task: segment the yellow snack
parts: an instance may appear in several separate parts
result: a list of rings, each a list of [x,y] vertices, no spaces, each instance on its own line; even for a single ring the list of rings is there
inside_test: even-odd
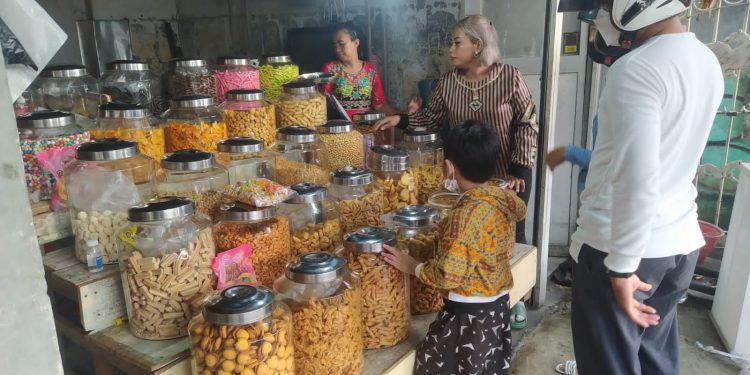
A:
[[[188,122],[182,122],[175,120],[170,120],[165,128],[166,151],[169,152],[186,149],[196,149],[206,151],[217,151],[217,142],[227,138],[227,131],[226,124],[222,122],[207,123],[203,122],[196,124]]]

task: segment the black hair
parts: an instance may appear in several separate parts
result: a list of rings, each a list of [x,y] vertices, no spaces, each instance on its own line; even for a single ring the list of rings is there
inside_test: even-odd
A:
[[[483,122],[475,120],[468,120],[451,129],[444,141],[444,151],[445,159],[450,160],[459,171],[463,177],[475,183],[485,183],[495,175],[496,163],[500,153],[500,143],[498,135],[494,128]]]
[[[359,30],[352,22],[344,22],[336,25],[333,29],[333,35],[341,31],[346,31],[352,41],[359,40],[359,45],[357,49],[358,56],[360,60],[367,60],[368,58],[367,48],[366,47],[367,45],[365,37]]]

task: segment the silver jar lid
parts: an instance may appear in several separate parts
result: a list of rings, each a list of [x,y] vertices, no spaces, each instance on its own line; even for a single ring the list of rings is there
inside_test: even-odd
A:
[[[346,235],[344,241],[345,248],[349,251],[356,253],[382,253],[384,244],[392,246],[396,246],[397,240],[396,234],[394,231],[380,227],[364,227]]]
[[[224,205],[220,207],[219,215],[222,220],[235,221],[259,221],[275,217],[277,210],[276,206],[262,207],[256,207],[238,202]]]
[[[216,65],[235,66],[253,66],[253,59],[240,57],[219,57],[216,61]]]
[[[206,60],[198,59],[183,58],[181,59],[174,59],[170,60],[170,66],[175,67],[205,67],[207,64]]]
[[[165,155],[161,160],[161,167],[164,169],[174,171],[201,171],[210,169],[216,165],[215,158],[212,153],[199,150],[189,149],[187,150],[181,150]]]
[[[264,99],[264,94],[261,90],[255,89],[235,89],[226,92],[225,95],[226,100],[239,101],[260,101]]]
[[[301,204],[305,204],[316,203],[324,201],[327,195],[327,188],[316,184],[308,183],[298,183],[289,187],[296,193],[286,203]]]
[[[344,186],[360,186],[372,183],[373,179],[373,172],[364,169],[348,166],[343,168],[342,168],[330,173],[330,180],[332,184]]]
[[[217,143],[217,149],[219,152],[236,153],[250,153],[264,151],[264,145],[263,141],[245,137],[234,137],[222,140]]]
[[[386,117],[386,115],[384,112],[376,111],[368,111],[364,112],[358,113],[353,114],[352,119],[355,122],[360,124],[371,125],[380,120]]]
[[[439,217],[439,213],[436,208],[423,205],[411,205],[397,210],[394,214],[393,221],[398,224],[411,228],[419,228],[437,224]]]
[[[412,129],[408,129],[403,132],[403,138],[404,142],[411,143],[421,143],[434,142],[439,139],[439,132],[434,130],[429,130],[426,128],[414,128]]]
[[[389,145],[372,146],[368,156],[368,164],[369,168],[376,171],[391,172],[400,172],[408,170],[408,153]]]
[[[100,118],[115,119],[139,119],[147,117],[150,112],[148,107],[141,105],[128,103],[110,102],[99,106],[98,112]]]
[[[217,325],[248,325],[262,320],[272,315],[275,305],[273,293],[267,288],[260,286],[236,285],[226,289],[217,297],[208,301],[204,307],[203,315],[206,320],[211,323]]]
[[[83,161],[108,161],[119,160],[133,157],[139,154],[138,145],[136,142],[112,138],[107,138],[88,142],[81,144],[76,150],[76,159]]]
[[[297,283],[308,284],[314,284],[331,282],[341,278],[345,270],[346,262],[342,257],[326,252],[312,252],[301,256],[287,264],[285,272],[286,278]]]
[[[75,123],[74,122],[74,115],[70,113],[56,110],[43,110],[41,111],[37,111],[21,115],[16,118],[18,128],[27,129],[40,129],[64,127]]]
[[[291,142],[296,143],[311,143],[317,141],[317,133],[313,130],[302,126],[296,125],[281,128],[277,130],[277,135],[276,139],[279,141]]]
[[[314,93],[317,91],[314,83],[309,81],[296,81],[288,83],[282,85],[282,92],[290,94],[309,94]]]
[[[303,81],[310,81],[316,84],[326,84],[335,82],[336,78],[336,75],[332,73],[322,72],[316,72],[310,73],[302,74],[298,76],[298,80]]]
[[[128,217],[130,222],[151,222],[176,219],[188,216],[195,213],[195,204],[191,199],[180,197],[163,197],[131,207],[128,211]]]
[[[211,106],[215,103],[211,96],[203,95],[189,95],[179,97],[170,101],[170,108],[203,108]]]
[[[87,74],[85,67],[78,65],[58,65],[56,66],[51,66],[44,69],[41,74],[42,77],[53,78],[70,78],[86,76]]]
[[[147,63],[141,61],[135,60],[116,60],[106,64],[106,69],[110,71],[148,71],[149,67]]]
[[[325,124],[317,127],[318,132],[322,134],[335,134],[346,133],[351,132],[354,128],[353,124],[347,120],[330,120]]]
[[[287,55],[267,55],[262,58],[263,63],[266,64],[289,63],[293,63],[292,62],[291,56]]]

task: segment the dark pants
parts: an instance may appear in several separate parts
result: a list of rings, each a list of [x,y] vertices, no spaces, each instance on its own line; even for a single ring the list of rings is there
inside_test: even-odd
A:
[[[658,374],[679,374],[679,337],[676,313],[678,302],[688,289],[696,263],[698,252],[661,258],[642,259],[636,274],[643,281],[653,286],[650,292],[636,292],[636,298],[655,309],[660,317],[658,325],[645,329],[638,326],[629,319],[616,303],[603,261],[607,254],[584,244],[573,268],[572,313],[572,330],[578,373],[582,375],[597,374],[619,375]]]
[[[522,177],[525,183],[525,190],[522,192],[516,193],[524,202],[527,206],[530,198],[530,194],[532,189],[532,174],[530,168],[528,173],[524,173]],[[525,226],[526,219],[516,222],[515,242],[517,243],[528,244],[525,231],[526,224]],[[530,211],[527,210],[527,216],[529,215]]]

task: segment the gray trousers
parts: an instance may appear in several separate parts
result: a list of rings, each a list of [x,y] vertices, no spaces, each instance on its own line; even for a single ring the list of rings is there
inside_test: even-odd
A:
[[[603,261],[607,254],[584,244],[578,258],[578,262],[574,262],[571,316],[575,356],[579,375],[599,374],[624,375],[679,374],[679,334],[676,314],[678,301],[687,291],[695,268],[698,252],[682,255],[642,260],[636,273],[641,280],[654,286],[649,293],[637,291],[635,297],[657,310],[660,320],[658,325],[645,329],[638,326],[629,319],[616,303]]]

